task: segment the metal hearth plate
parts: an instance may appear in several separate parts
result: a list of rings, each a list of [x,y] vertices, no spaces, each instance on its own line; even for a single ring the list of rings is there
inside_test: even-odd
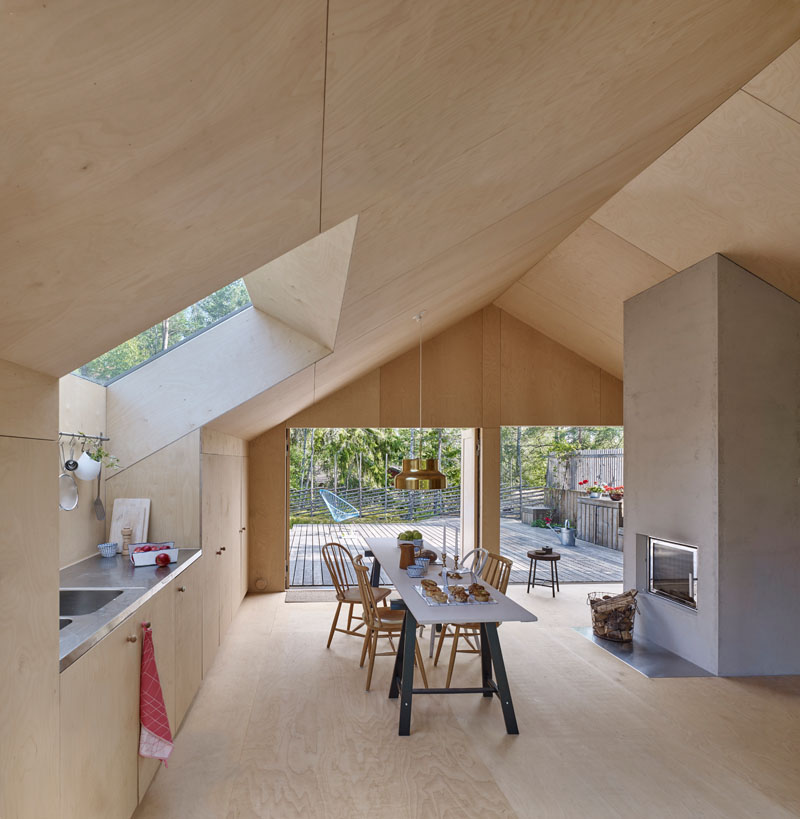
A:
[[[635,638],[631,643],[619,643],[599,638],[594,635],[591,627],[575,627],[574,630],[584,637],[645,676],[649,678],[712,677],[715,675],[672,652],[650,641]]]

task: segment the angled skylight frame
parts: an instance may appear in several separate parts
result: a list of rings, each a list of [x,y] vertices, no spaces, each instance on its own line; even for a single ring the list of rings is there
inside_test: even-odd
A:
[[[253,306],[246,288],[242,279],[237,279],[222,288],[168,317],[163,320],[168,321],[190,314],[196,308],[227,289],[240,285],[239,293],[234,298],[241,302],[227,313],[185,335],[180,335],[179,339],[173,343],[169,343],[167,347],[138,360],[136,363],[106,378],[96,377],[87,372],[83,372],[84,368],[89,367],[99,361],[104,357],[137,340],[159,327],[163,322],[158,322],[135,336],[94,359],[72,372],[77,376],[106,387],[184,344],[201,334]],[[247,300],[243,301],[243,295]]]

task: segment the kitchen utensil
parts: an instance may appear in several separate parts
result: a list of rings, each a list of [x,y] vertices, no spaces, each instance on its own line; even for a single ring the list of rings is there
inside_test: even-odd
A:
[[[72,511],[78,506],[78,487],[73,475],[69,472],[64,471],[65,467],[64,460],[64,452],[63,445],[60,446],[61,454],[59,464],[61,469],[58,480],[59,482],[59,508],[64,511]]]
[[[104,520],[106,516],[105,508],[100,496],[101,484],[101,472],[98,472],[97,481],[97,495],[94,501],[95,514],[98,521]]]
[[[78,462],[74,458],[75,446],[75,442],[74,437],[71,441],[70,458],[66,460],[65,465],[66,470],[72,472],[78,468]]]

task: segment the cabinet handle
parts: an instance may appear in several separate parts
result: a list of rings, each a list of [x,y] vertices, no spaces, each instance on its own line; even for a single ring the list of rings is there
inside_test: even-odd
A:
[[[138,639],[136,635],[130,635],[126,638],[128,642],[132,643],[136,643]]]
[[[241,527],[239,530],[240,533],[246,531],[246,527]]]
[[[221,551],[225,551],[226,549],[227,548],[223,546],[222,548],[221,546]]]
[[[184,592],[186,591],[186,587],[185,586],[181,586],[176,590],[179,592]]]
[[[216,555],[221,555],[221,551],[219,550],[215,551]]]

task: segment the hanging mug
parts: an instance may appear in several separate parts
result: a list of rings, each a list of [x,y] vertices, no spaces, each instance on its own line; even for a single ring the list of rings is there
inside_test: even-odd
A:
[[[80,479],[86,481],[96,480],[100,472],[102,464],[90,457],[87,452],[83,452],[78,460],[75,475]]]

